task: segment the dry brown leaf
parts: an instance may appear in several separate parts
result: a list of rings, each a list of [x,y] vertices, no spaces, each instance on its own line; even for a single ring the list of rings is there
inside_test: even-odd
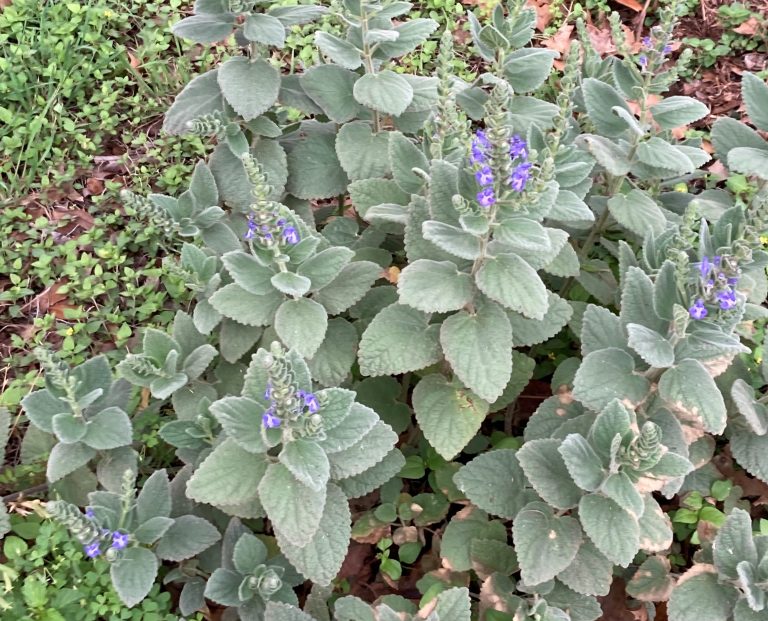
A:
[[[60,279],[39,293],[28,302],[21,307],[23,311],[32,313],[36,316],[43,316],[48,312],[49,308],[67,299],[67,295],[59,293],[59,289],[68,283],[67,279]]]
[[[602,56],[615,53],[617,49],[613,40],[609,26],[605,25],[601,27],[598,27],[592,24],[587,24],[587,31],[592,45],[596,52]]]
[[[527,0],[527,4],[536,11],[536,22],[535,29],[542,32],[547,28],[553,17],[550,8],[550,2],[547,0]]]
[[[570,46],[571,36],[575,27],[570,24],[564,23],[552,37],[542,41],[542,45],[548,48],[558,52],[565,56]]]
[[[726,167],[722,162],[718,160],[713,163],[708,169],[709,173],[720,179],[726,179],[730,173]]]
[[[141,66],[141,63],[138,57],[133,53],[129,50],[128,49],[127,54],[129,58],[129,63],[132,68],[137,69]]]
[[[103,193],[105,187],[103,179],[91,177],[86,180],[86,188],[90,196],[91,195],[99,195]]]
[[[392,284],[397,284],[399,279],[400,273],[400,269],[395,266],[391,266],[382,272],[382,277],[388,281]]]
[[[761,28],[761,23],[755,18],[757,17],[752,16],[736,28],[733,29],[733,32],[744,35],[748,36],[752,36],[756,34]]]
[[[654,94],[649,94],[646,101],[646,108],[649,108],[661,101],[661,96]],[[630,110],[634,115],[639,116],[641,109],[639,103],[635,101],[628,101],[627,103]]]
[[[643,9],[643,5],[636,0],[616,0],[617,3],[621,5],[631,9],[640,13]]]
[[[728,449],[720,453],[713,459],[713,463],[724,476],[735,484],[742,488],[743,496],[748,497],[758,497],[751,503],[755,505],[768,505],[768,484],[756,478],[751,477],[744,471],[735,467],[730,451],[730,446]]]

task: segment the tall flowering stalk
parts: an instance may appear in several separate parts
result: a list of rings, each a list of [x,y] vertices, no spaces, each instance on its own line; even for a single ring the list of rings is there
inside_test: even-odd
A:
[[[102,527],[93,509],[88,507],[83,514],[75,505],[62,501],[52,501],[46,504],[46,509],[54,519],[64,525],[70,532],[82,545],[85,556],[90,559],[94,559],[106,553],[108,560],[114,560],[118,552],[127,548],[131,540],[129,535],[119,529],[113,531]]]
[[[284,349],[275,341],[265,362],[268,378],[264,398],[271,403],[262,417],[262,424],[265,430],[281,427],[285,423],[286,431],[293,435],[317,437],[321,432],[321,419],[319,415],[321,403],[317,395],[299,388],[293,366]]]
[[[273,253],[274,259],[281,271],[286,271],[285,263],[289,259],[283,254],[286,247],[298,244],[301,240],[301,236],[297,228],[288,218],[287,210],[275,202],[269,199],[272,189],[268,182],[267,177],[259,163],[249,154],[244,154],[242,159],[245,170],[252,187],[252,195],[254,200],[247,218],[247,229],[243,237],[249,243],[258,245]]]
[[[715,306],[723,311],[729,311],[736,307],[738,300],[736,290],[739,280],[739,270],[736,257],[725,255],[715,255],[711,257],[705,255],[696,266],[697,271],[696,280],[699,294],[693,305],[689,309],[689,313],[692,318],[698,320],[706,318],[709,314],[708,306]]]

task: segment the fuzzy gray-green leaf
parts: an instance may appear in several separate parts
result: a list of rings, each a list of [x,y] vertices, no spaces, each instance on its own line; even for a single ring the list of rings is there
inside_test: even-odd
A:
[[[417,420],[427,440],[441,456],[448,460],[453,459],[466,445],[478,431],[488,411],[488,404],[484,401],[459,385],[450,382],[440,374],[431,374],[421,379],[414,390],[413,397],[413,404]]]
[[[727,415],[725,404],[721,393],[710,374],[702,364],[696,360],[686,359],[664,373],[659,382],[659,396],[666,401],[668,407],[686,419],[691,420],[703,426],[704,430],[716,434],[721,434],[725,428]]]
[[[522,577],[526,584],[533,586],[552,579],[572,563],[583,540],[583,536],[577,520],[569,516],[559,517],[554,516],[549,508],[537,503],[532,503],[517,514],[513,524],[513,534],[515,547],[521,568]]]
[[[583,493],[572,480],[562,456],[558,450],[561,441],[554,439],[528,440],[517,453],[518,459],[527,477],[537,492],[546,502],[559,509],[569,509],[576,506]]]
[[[441,356],[438,334],[440,326],[428,324],[429,316],[418,310],[399,304],[393,304],[381,311],[368,326],[361,339],[359,353],[359,360],[361,373],[368,376],[391,375],[422,369],[438,361]]]
[[[314,356],[324,339],[328,324],[328,319],[325,309],[315,301],[304,297],[292,300],[286,300],[276,312],[274,326],[275,330],[280,338],[289,349],[294,349],[304,357],[309,359]]]
[[[440,333],[440,340],[445,357],[456,375],[467,387],[487,402],[492,403],[502,394],[510,378],[512,367],[512,330],[507,316],[501,307],[493,303],[484,303],[476,308],[474,313],[460,311],[449,317],[443,322]]]
[[[447,261],[434,261],[426,259],[420,259],[411,263],[402,270],[397,283],[399,296],[402,303],[427,313],[452,311],[460,309],[472,300],[474,293],[474,288],[472,280],[468,273],[459,271],[454,263]]]
[[[313,489],[302,483],[282,463],[271,463],[258,486],[259,496],[269,518],[280,530],[283,537],[293,545],[302,546],[308,544],[318,529],[326,499],[326,487],[319,490]]]
[[[611,499],[597,494],[590,494],[583,497],[579,504],[579,515],[583,529],[601,553],[618,565],[626,567],[630,564],[640,548],[640,530],[637,519]]]
[[[398,116],[403,113],[413,99],[413,89],[406,79],[390,70],[385,70],[375,74],[368,73],[355,82],[353,91],[355,100],[361,104],[376,111]]]
[[[518,312],[531,319],[543,319],[548,308],[548,299],[546,287],[536,272],[525,260],[515,254],[502,254],[492,258],[487,258],[476,274],[476,283],[479,289],[487,296],[505,307]]]
[[[534,493],[526,487],[525,476],[516,456],[516,451],[509,449],[498,449],[480,455],[464,466],[454,475],[454,481],[459,489],[464,492],[471,502],[488,513],[512,520],[524,506],[536,498]]]

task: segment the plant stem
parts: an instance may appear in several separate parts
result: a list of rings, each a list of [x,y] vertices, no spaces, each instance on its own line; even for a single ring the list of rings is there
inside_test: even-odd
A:
[[[38,485],[16,492],[12,493],[2,497],[2,501],[6,503],[13,502],[25,496],[29,496],[37,494],[46,491],[48,488],[48,483]]]
[[[361,10],[362,14],[361,21],[361,33],[363,44],[363,59],[367,75],[373,75],[376,73],[372,56],[373,52],[367,40],[368,30],[368,15],[366,11],[366,3],[362,2]],[[382,127],[378,110],[373,110],[373,132],[378,133]]]
[[[607,222],[610,213],[607,204],[604,210],[594,224],[581,248],[577,253],[580,265],[588,256]],[[648,109],[647,102],[650,77],[646,75],[640,106],[640,125],[648,124]],[[616,176],[611,176],[606,194],[609,199],[615,195],[628,177],[628,173]],[[627,154],[627,160],[631,163],[635,156],[641,135],[633,133],[629,150]],[[559,295],[563,298],[569,293],[575,282],[575,277],[568,277],[560,290]]]

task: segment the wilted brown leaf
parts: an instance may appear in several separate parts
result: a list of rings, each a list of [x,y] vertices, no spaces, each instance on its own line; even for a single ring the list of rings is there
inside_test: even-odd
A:
[[[553,16],[550,10],[550,4],[549,0],[527,0],[527,4],[536,11],[536,22],[535,29],[541,32],[545,30],[551,21]]]
[[[542,45],[558,52],[565,54],[569,49],[571,37],[575,27],[572,24],[564,23],[552,37],[542,41]]]
[[[616,0],[617,3],[633,10],[639,12],[643,10],[643,5],[636,0]]]
[[[42,316],[46,314],[51,307],[67,299],[67,294],[58,292],[60,288],[66,285],[68,281],[65,279],[61,279],[46,288],[21,307],[24,312],[31,313],[35,316]]]
[[[382,272],[382,277],[388,281],[392,284],[397,284],[399,279],[400,272],[399,268],[395,266],[391,266]]]
[[[602,56],[615,53],[617,49],[613,40],[610,28],[606,23],[600,27],[596,26],[593,24],[587,24],[587,31],[592,45],[596,52]]]
[[[737,27],[733,29],[733,32],[744,35],[748,36],[752,36],[756,34],[761,28],[761,23],[755,18],[757,17],[752,16],[744,22]]]
[[[86,188],[90,196],[91,195],[101,195],[104,191],[104,183],[103,179],[91,177],[86,180]]]

